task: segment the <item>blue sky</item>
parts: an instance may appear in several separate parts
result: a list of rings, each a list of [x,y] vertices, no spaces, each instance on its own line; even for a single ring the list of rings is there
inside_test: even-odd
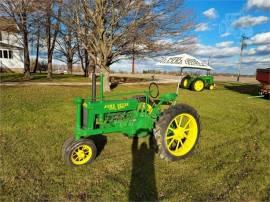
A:
[[[244,33],[248,36],[252,36],[258,33],[270,31],[270,19],[269,19],[264,23],[258,24],[254,26],[240,27],[236,27],[231,24],[241,17],[249,16],[254,17],[264,16],[270,18],[270,14],[269,15],[270,10],[262,9],[251,8],[247,8],[247,0],[209,0],[211,1],[203,0],[189,0],[185,2],[188,7],[192,8],[195,15],[197,24],[203,23],[207,24],[208,29],[204,31],[197,32],[197,36],[201,42],[207,45],[215,45],[215,43],[223,42],[225,40],[229,40],[238,43],[242,33]],[[220,36],[226,32],[230,32],[230,35],[226,37],[222,37]]]
[[[254,74],[257,67],[258,68],[270,68],[270,0],[186,0],[186,7],[192,9],[195,17],[195,26],[191,33],[195,40],[194,49],[189,53],[203,61],[207,62],[210,56],[210,65],[218,72],[236,73],[239,65],[240,43],[241,36],[244,34],[250,38],[245,42],[248,44],[243,53],[243,63],[241,67],[241,72],[244,74]],[[160,69],[156,64],[156,60],[151,59],[137,60],[136,63],[137,71],[141,71],[144,69]],[[127,60],[124,60],[112,66],[112,70],[127,70],[131,69],[131,61]]]

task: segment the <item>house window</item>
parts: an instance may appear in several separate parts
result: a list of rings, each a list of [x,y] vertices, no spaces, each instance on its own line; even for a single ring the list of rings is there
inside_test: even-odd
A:
[[[2,41],[2,32],[0,30],[0,41]]]
[[[0,58],[4,57],[2,55],[2,50],[0,50]]]
[[[2,58],[8,58],[8,51],[6,50],[3,51],[3,55],[4,57]]]
[[[9,51],[9,59],[13,59],[13,51]]]

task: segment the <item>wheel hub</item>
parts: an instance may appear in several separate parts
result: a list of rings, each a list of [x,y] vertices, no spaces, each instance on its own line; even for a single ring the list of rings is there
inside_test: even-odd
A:
[[[84,159],[85,158],[85,154],[84,151],[80,150],[77,152],[77,154],[80,159]]]
[[[175,129],[174,133],[175,137],[175,139],[179,140],[183,139],[186,135],[184,131],[184,128],[180,127],[176,128],[178,129]]]

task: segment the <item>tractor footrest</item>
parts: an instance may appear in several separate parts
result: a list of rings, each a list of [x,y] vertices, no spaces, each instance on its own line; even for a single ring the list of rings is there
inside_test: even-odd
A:
[[[177,96],[177,94],[175,93],[165,93],[167,94],[163,94],[160,96],[160,100],[165,103],[168,102],[175,101]]]

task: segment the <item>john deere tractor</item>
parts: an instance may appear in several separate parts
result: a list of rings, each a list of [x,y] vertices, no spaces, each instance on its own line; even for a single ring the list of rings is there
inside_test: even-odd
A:
[[[213,76],[208,74],[208,75],[193,76],[189,75],[185,76],[181,81],[181,85],[180,83],[181,88],[190,89],[198,92],[204,90],[206,87],[206,89],[213,90],[215,86],[214,81],[214,80]]]
[[[100,75],[100,94],[96,97],[96,77],[93,73],[92,84],[92,94],[91,98],[84,98],[78,97],[74,100],[76,107],[76,121],[74,135],[66,140],[62,148],[62,155],[64,162],[68,165],[80,165],[92,163],[97,154],[97,148],[93,137],[98,135],[114,133],[117,134],[121,133],[128,137],[143,137],[153,135],[156,141],[156,146],[159,156],[172,161],[181,159],[189,155],[193,150],[199,139],[201,127],[199,115],[195,109],[185,104],[175,104],[178,93],[168,93],[159,95],[159,86],[155,83],[151,83],[148,89],[144,91],[130,92],[123,94],[118,94],[115,98],[111,96],[104,96],[103,89],[103,74]],[[130,96],[129,98],[119,99],[120,96]]]

